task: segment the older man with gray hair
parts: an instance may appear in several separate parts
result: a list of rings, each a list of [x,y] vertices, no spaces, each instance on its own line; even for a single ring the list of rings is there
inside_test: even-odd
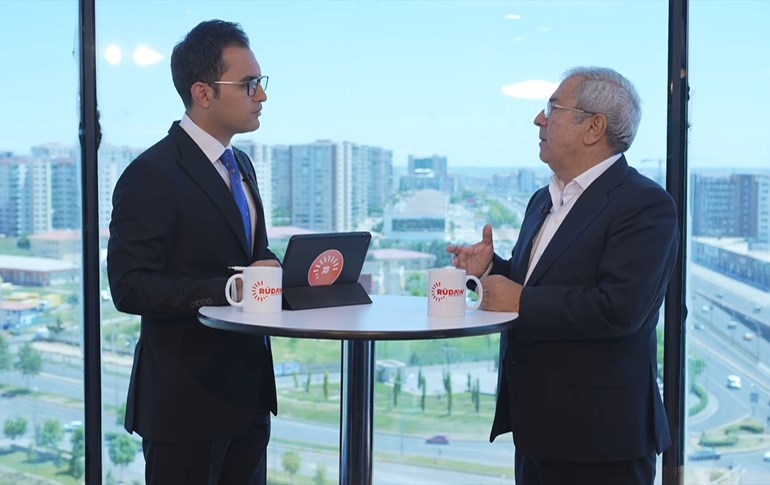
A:
[[[498,402],[490,439],[512,430],[515,447],[515,475],[517,484],[653,484],[656,456],[671,445],[667,420],[658,387],[656,324],[677,253],[679,238],[675,203],[664,189],[629,166],[623,154],[634,140],[641,116],[640,99],[631,83],[612,69],[582,66],[569,71],[534,121],[539,130],[540,158],[554,171],[549,185],[538,190],[529,201],[518,240],[508,260],[494,254],[492,227],[484,226],[481,241],[470,246],[448,245],[454,265],[482,279],[484,310],[519,312],[519,317],[501,339]]]

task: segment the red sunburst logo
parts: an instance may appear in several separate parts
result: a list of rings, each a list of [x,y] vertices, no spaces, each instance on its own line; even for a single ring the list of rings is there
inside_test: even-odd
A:
[[[344,259],[342,253],[335,249],[330,249],[321,253],[313,262],[310,267],[308,274],[308,282],[310,286],[323,286],[333,284],[341,274],[344,263]]]

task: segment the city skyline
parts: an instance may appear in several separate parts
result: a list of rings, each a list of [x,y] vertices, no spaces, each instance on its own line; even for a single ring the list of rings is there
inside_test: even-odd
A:
[[[667,63],[657,61],[666,55],[667,1],[639,2],[574,1],[526,2],[492,1],[468,2],[218,2],[215,9],[205,3],[171,1],[145,2],[140,10],[131,1],[97,2],[97,81],[104,141],[111,144],[144,147],[159,139],[184,110],[170,80],[168,62],[171,48],[195,23],[214,16],[242,23],[264,72],[272,77],[260,129],[249,138],[265,145],[306,143],[325,138],[393,149],[394,167],[406,166],[408,156],[446,155],[450,167],[471,166],[540,168],[537,129],[532,122],[563,72],[574,65],[605,65],[615,68],[634,82],[642,98],[643,118],[636,141],[626,155],[633,166],[666,158]],[[733,2],[727,7],[718,2],[693,4],[691,16],[691,82],[689,163],[693,167],[762,167],[770,158],[770,146],[744,142],[763,139],[762,127],[757,124],[730,131],[723,129],[723,119],[736,119],[747,106],[760,110],[766,102],[754,98],[770,80],[770,62],[757,59],[750,50],[735,45],[733,38],[763,46],[761,19],[770,15],[770,2]],[[27,74],[8,80],[11,92],[31,92],[37,96],[8,96],[0,149],[22,154],[37,142],[77,142],[77,30],[74,3],[36,0],[27,2],[13,1],[4,6],[11,17],[37,20],[35,25],[11,21],[0,34],[3,45],[22,45],[0,54],[5,65],[16,66]],[[723,30],[717,35],[702,26],[716,22]],[[730,89],[736,83],[732,72],[741,72],[740,89]],[[48,32],[44,39],[28,34],[42,28]],[[613,18],[633,18],[635,22],[614,22]],[[576,26],[572,18],[591,19]],[[741,13],[750,4],[752,16]],[[622,38],[624,42],[606,42],[610,38]],[[142,22],[141,34],[134,26]]]

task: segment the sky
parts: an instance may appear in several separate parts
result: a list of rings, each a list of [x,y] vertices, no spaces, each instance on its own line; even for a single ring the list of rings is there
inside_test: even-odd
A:
[[[392,148],[395,165],[406,165],[408,155],[444,155],[450,166],[543,167],[538,156],[538,131],[532,122],[566,70],[577,65],[600,65],[617,69],[634,83],[642,99],[643,118],[637,137],[627,155],[631,164],[654,165],[666,155],[668,4],[665,0],[593,1],[453,1],[361,0],[355,1],[295,0],[271,1],[97,0],[98,99],[105,143],[143,148],[157,141],[183,113],[183,106],[171,83],[169,60],[172,46],[202,19],[219,18],[242,23],[264,74],[271,76],[259,131],[242,136],[264,144],[308,143],[322,138]],[[762,34],[770,17],[770,0],[694,0],[690,8],[690,44],[691,126],[689,152],[692,167],[756,167],[770,165],[770,138],[762,121],[770,103],[764,95],[770,85],[770,38]],[[78,72],[75,54],[77,38],[77,4],[69,0],[1,0],[5,21],[0,33],[0,45],[9,46],[0,52],[5,90],[0,149],[29,154],[30,146],[47,142],[76,143]]]

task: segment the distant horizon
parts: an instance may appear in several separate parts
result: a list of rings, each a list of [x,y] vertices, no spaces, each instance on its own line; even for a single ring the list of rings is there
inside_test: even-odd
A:
[[[514,170],[527,169],[536,172],[550,172],[550,168],[540,160],[535,161],[540,165],[527,164],[495,165],[497,164],[483,165],[453,164],[447,155],[447,165],[449,171],[472,172],[485,171],[491,173]],[[690,171],[715,173],[713,172],[770,174],[770,166],[766,165],[757,166],[753,165],[709,165],[701,166],[690,161]],[[15,156],[32,156],[32,148],[46,146],[64,146],[78,148],[77,144],[60,141],[46,141],[31,145],[25,153],[19,153],[12,149],[0,146],[0,153],[11,153]],[[632,156],[626,155],[629,165],[646,174],[658,170],[654,163],[646,163],[664,159],[665,157],[635,161]],[[251,141],[263,146],[294,145],[300,145],[312,143],[326,139],[318,138],[310,142],[288,143],[264,143],[244,137],[234,138],[232,143],[236,144],[240,141]],[[144,151],[151,145],[145,147],[104,142],[101,144],[106,145]],[[361,143],[350,140],[337,140],[331,139],[332,143],[348,142],[358,145],[377,146],[372,144]],[[437,152],[429,154],[407,154],[415,157],[446,156]],[[398,163],[394,161],[392,167],[402,169],[409,168],[407,163]],[[392,150],[391,147],[378,147],[387,150]],[[467,173],[464,175],[474,175],[474,173]]]

